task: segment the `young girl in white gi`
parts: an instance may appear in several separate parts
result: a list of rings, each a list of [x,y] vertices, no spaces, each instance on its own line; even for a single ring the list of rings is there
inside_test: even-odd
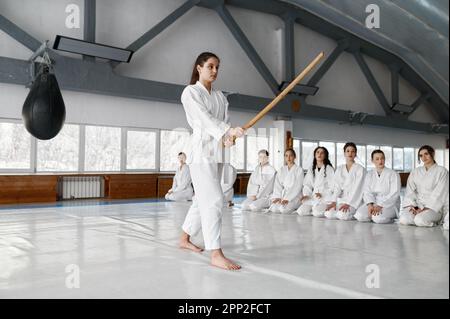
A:
[[[393,170],[385,167],[385,155],[383,151],[379,150],[374,150],[371,155],[371,160],[375,167],[374,169],[367,173],[365,180],[363,194],[363,204],[358,209],[354,217],[359,221],[364,222],[372,221],[376,223],[392,223],[398,215],[400,207],[400,197],[401,183],[399,174]]]
[[[242,210],[260,211],[269,208],[271,204],[270,198],[273,192],[274,183],[276,171],[269,163],[269,154],[267,150],[259,150],[258,155],[259,163],[250,177],[247,188],[247,198],[241,205]]]
[[[402,204],[402,210],[400,213],[400,224],[430,227],[438,225],[442,221],[444,207],[448,199],[449,185],[449,175],[447,170],[443,167],[437,165],[434,159],[435,151],[431,146],[425,145],[419,149],[418,156],[419,160],[423,162],[423,166],[415,168],[410,174],[408,178],[405,197]]]
[[[344,153],[346,160],[346,164],[340,165],[336,170],[334,178],[335,178],[333,196],[333,202],[326,207],[325,216],[330,219],[352,220],[357,209],[362,204],[362,195],[365,173],[365,168],[354,162],[357,155],[357,146],[353,143],[350,142],[345,144],[344,149]]]
[[[316,217],[323,217],[327,206],[327,205],[331,204],[334,184],[334,170],[329,158],[329,151],[324,147],[318,146],[314,151],[314,155],[313,166],[308,171],[305,178],[303,188],[303,195],[301,198],[301,205],[297,212],[300,216],[308,216],[313,215]]]
[[[172,187],[165,196],[165,200],[178,201],[188,201],[192,200],[193,195],[193,191],[192,184],[189,167],[186,164],[186,157],[185,153],[181,152],[178,155],[179,165],[177,168],[176,173],[173,179],[173,183]]]
[[[180,247],[198,252],[202,250],[191,242],[190,238],[202,229],[203,236],[206,250],[211,250],[211,265],[230,270],[235,270],[241,267],[225,257],[221,248],[221,230],[223,203],[223,194],[220,182],[222,173],[224,156],[224,147],[231,147],[234,143],[234,138],[240,137],[245,133],[241,127],[231,128],[228,116],[228,103],[223,93],[212,88],[212,84],[217,78],[220,60],[215,54],[206,52],[199,55],[195,63],[191,80],[191,84],[184,89],[181,99],[186,115],[189,124],[193,130],[192,141],[192,156],[189,162],[192,180],[195,191],[195,195],[192,206],[189,210],[182,227],[183,231],[180,241]]]
[[[296,154],[293,149],[287,149],[284,155],[285,161],[285,165],[278,170],[276,175],[274,187],[274,191],[272,195],[272,203],[269,209],[270,212],[279,213],[293,213],[300,205],[300,199],[302,191],[304,175],[302,167],[295,165]]]

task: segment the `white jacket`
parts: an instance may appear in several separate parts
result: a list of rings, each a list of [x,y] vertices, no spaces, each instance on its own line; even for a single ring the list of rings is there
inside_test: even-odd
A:
[[[222,138],[231,127],[229,122],[228,113],[228,101],[221,91],[212,89],[210,94],[206,88],[198,81],[195,85],[190,85],[185,88],[182,94],[181,99],[186,115],[188,123],[191,127],[193,131],[191,142],[191,148],[192,152],[189,160],[189,164],[210,163],[224,163],[224,150]]]
[[[356,209],[361,205],[362,201],[363,188],[365,175],[366,171],[360,164],[354,163],[349,171],[347,171],[346,164],[340,165],[336,170],[335,175],[335,179],[333,195],[333,201],[338,202],[342,204],[347,204],[351,206]]]
[[[303,190],[303,196],[308,196],[312,198],[314,194],[319,193],[322,195],[322,200],[326,202],[333,200],[334,180],[334,170],[332,166],[327,165],[325,169],[320,170],[316,167],[315,171],[315,175],[313,175],[313,171],[311,167],[307,173],[304,181]]]
[[[287,165],[285,165],[278,170],[276,175],[273,194],[272,195],[272,199],[279,198],[285,200],[292,201],[297,198],[300,199],[302,192],[304,175],[302,167],[298,166],[295,163],[289,170]]]
[[[188,165],[184,164],[180,170],[180,166],[177,166],[177,169],[175,175],[173,179],[173,184],[171,190],[174,192],[178,192],[183,191],[188,189],[192,189],[190,171]]]
[[[427,207],[437,212],[441,212],[444,205],[449,195],[449,176],[448,171],[443,167],[435,164],[427,170],[424,166],[414,169],[410,174],[408,178],[405,197],[402,205],[403,207],[410,206],[417,206],[421,208]]]
[[[365,204],[373,203],[384,208],[391,207],[395,207],[398,211],[400,207],[400,199],[401,183],[399,174],[393,170],[385,167],[379,177],[376,168],[368,172],[365,179],[363,194],[363,199]]]
[[[247,197],[256,196],[257,199],[264,198],[269,198],[272,194],[274,186],[276,171],[269,163],[263,166],[257,165],[254,171],[251,175],[247,187]]]

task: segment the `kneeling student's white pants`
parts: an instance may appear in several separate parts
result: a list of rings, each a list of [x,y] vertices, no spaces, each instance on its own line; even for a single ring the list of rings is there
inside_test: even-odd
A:
[[[375,223],[381,224],[392,223],[396,217],[397,215],[397,210],[394,206],[388,207],[383,207],[380,213],[380,214],[373,216],[369,216],[368,210],[368,206],[366,204],[362,204],[364,205],[360,206],[356,213],[354,217],[359,221],[362,222],[368,222],[372,221]]]

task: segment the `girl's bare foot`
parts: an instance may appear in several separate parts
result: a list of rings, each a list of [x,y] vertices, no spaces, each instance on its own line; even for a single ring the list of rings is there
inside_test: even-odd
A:
[[[188,234],[184,233],[183,233],[181,238],[180,241],[179,247],[183,249],[191,250],[195,252],[201,252],[204,250],[199,247],[195,245],[190,241],[190,237]]]
[[[221,249],[216,249],[218,250],[213,250],[211,254],[211,264],[214,266],[227,270],[237,270],[241,269],[241,266],[233,262],[225,257]]]

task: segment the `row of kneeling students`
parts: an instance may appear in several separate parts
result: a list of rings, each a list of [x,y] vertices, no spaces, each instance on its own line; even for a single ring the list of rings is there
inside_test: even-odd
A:
[[[249,180],[246,199],[241,206],[243,211],[261,211],[277,213],[297,213],[301,216],[314,216],[347,221],[355,219],[362,222],[391,223],[398,218],[400,224],[432,227],[444,222],[444,228],[448,230],[449,184],[449,174],[445,168],[436,164],[434,159],[435,151],[431,146],[425,145],[418,150],[418,159],[424,165],[414,169],[409,175],[403,202],[400,198],[401,186],[400,177],[397,172],[385,166],[385,154],[380,150],[372,151],[371,158],[374,168],[367,173],[364,167],[355,162],[358,147],[350,142],[343,147],[346,163],[334,169],[329,159],[326,147],[317,147],[314,151],[313,164],[304,176],[303,168],[295,163],[296,155],[293,149],[286,150],[284,156],[286,164],[277,171],[269,164],[269,153],[265,150],[258,152],[259,163]]]

